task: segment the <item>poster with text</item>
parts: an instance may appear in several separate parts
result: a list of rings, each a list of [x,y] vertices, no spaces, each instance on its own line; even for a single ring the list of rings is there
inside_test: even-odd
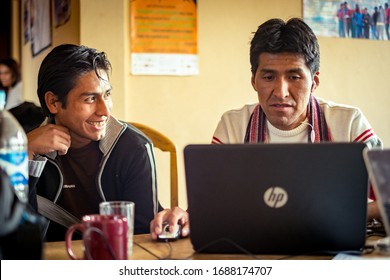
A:
[[[130,3],[130,19],[131,73],[134,75],[172,75],[181,76],[196,75],[199,73],[198,64],[197,23],[197,9],[195,0],[132,0]]]

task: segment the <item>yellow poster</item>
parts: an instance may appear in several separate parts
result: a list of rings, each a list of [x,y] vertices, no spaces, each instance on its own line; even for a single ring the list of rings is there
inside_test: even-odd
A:
[[[197,9],[195,0],[132,0],[130,3],[130,30],[131,34],[130,39],[132,66],[132,74],[137,75],[194,75],[198,74],[198,64],[197,23]]]

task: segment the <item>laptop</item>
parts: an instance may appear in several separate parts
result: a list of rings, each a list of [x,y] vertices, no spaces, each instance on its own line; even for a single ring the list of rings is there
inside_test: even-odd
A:
[[[361,251],[365,244],[367,212],[368,177],[362,154],[365,145],[361,143],[327,143],[305,144],[263,144],[189,145],[184,148],[184,156],[189,216],[191,232],[190,236],[193,247],[197,252],[218,253],[284,254],[300,254],[333,253],[343,251]]]
[[[364,158],[368,173],[372,183],[374,192],[378,203],[378,207],[382,218],[382,222],[384,226],[387,236],[390,236],[390,149],[370,149],[365,149],[363,153]]]

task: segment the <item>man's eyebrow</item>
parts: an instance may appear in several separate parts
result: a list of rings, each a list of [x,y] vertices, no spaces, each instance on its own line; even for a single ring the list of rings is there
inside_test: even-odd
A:
[[[88,96],[95,95],[95,96],[104,94],[111,91],[112,90],[111,86],[110,88],[103,92],[104,93],[92,92],[87,92],[81,93],[81,96]]]
[[[286,71],[288,73],[294,73],[299,72],[300,73],[304,71],[302,68],[298,67],[299,68],[293,68]]]
[[[290,68],[292,69],[288,69],[284,72],[287,73],[302,73],[304,70],[301,68]],[[274,73],[278,72],[278,71],[274,69],[264,68],[259,70],[261,71],[259,72],[266,73]]]
[[[84,92],[83,94],[82,92],[80,96],[93,96],[102,95],[100,93],[94,92]]]
[[[259,70],[261,71],[259,72],[268,73],[276,72],[276,70],[265,68],[260,68]]]

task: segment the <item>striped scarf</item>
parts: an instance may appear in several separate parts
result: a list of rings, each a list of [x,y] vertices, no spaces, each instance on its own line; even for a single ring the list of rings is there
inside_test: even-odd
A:
[[[311,134],[312,128],[314,131],[314,142],[332,142],[332,137],[330,131],[328,127],[323,113],[320,107],[318,102],[314,96],[310,95],[308,106],[308,117],[310,125],[308,127],[309,131],[308,136],[308,142],[312,142],[311,138]],[[260,106],[261,105],[257,105],[254,110],[251,116],[247,127],[245,136],[244,143],[262,143],[267,141],[267,133],[266,116]]]

